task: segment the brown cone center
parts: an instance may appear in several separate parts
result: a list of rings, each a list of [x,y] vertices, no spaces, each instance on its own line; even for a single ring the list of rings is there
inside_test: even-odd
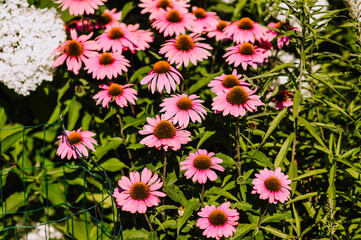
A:
[[[239,81],[237,77],[231,74],[226,76],[225,76],[223,80],[222,81],[222,85],[226,88],[231,88],[235,86],[240,86],[240,85]]]
[[[228,25],[228,23],[227,22],[222,20],[222,21],[219,22],[216,27],[218,29],[216,30],[223,31]]]
[[[101,17],[101,20],[104,25],[110,23],[113,19],[111,15],[107,13],[103,12],[105,13],[102,13],[100,17]]]
[[[110,85],[108,89],[108,94],[114,97],[121,95],[123,91],[123,89],[121,85],[114,83]]]
[[[81,134],[77,132],[72,132],[74,133],[70,133],[68,136],[69,142],[74,145],[80,142],[81,142],[82,138]]]
[[[220,210],[216,209],[218,210],[213,210],[208,217],[209,222],[214,226],[223,226],[227,221],[227,215],[221,210]]]
[[[112,56],[113,55],[107,52],[103,53],[102,53],[99,58],[99,63],[102,65],[108,65],[114,62],[114,57]]]
[[[179,50],[184,51],[188,51],[194,48],[194,43],[192,39],[187,35],[181,35],[176,39],[175,43],[175,47]]]
[[[186,110],[191,109],[193,105],[191,99],[190,99],[187,97],[182,97],[178,100],[177,104],[178,108],[180,108],[182,110]]]
[[[280,21],[276,23],[275,28],[284,30],[289,30],[290,28],[290,26],[284,21]]]
[[[242,55],[253,55],[255,51],[254,46],[250,43],[243,43],[240,48],[239,50]]]
[[[173,124],[166,120],[162,120],[155,126],[154,131],[154,135],[159,139],[167,139],[172,138],[175,136],[176,132],[176,130]]]
[[[74,57],[79,57],[83,52],[83,47],[81,43],[75,40],[69,40],[65,47],[65,51],[69,56]]]
[[[238,27],[241,29],[245,30],[249,30],[253,28],[254,23],[250,18],[246,17],[245,17],[241,19],[240,20],[238,23]]]
[[[212,164],[211,160],[207,155],[203,154],[196,156],[193,162],[193,165],[196,169],[201,170],[205,170],[210,168]]]
[[[249,100],[249,96],[245,89],[243,87],[239,86],[234,86],[229,92],[226,97],[227,101],[233,105],[240,105],[245,103]]]
[[[280,191],[281,187],[281,183],[279,179],[275,177],[270,177],[266,179],[264,183],[266,188],[270,191],[272,192],[276,192]]]
[[[172,8],[173,6],[170,0],[159,0],[157,6],[158,8],[162,8],[166,10],[166,8]]]
[[[170,70],[170,64],[168,62],[164,61],[158,61],[158,62],[154,64],[153,69],[154,72],[160,74],[168,73]]]
[[[182,20],[182,16],[180,12],[178,10],[172,9],[174,10],[169,11],[166,16],[166,17],[169,22],[176,23],[181,21]]]
[[[206,17],[206,11],[202,8],[197,8],[194,12],[193,10],[193,14],[197,17],[195,18],[202,19]]]
[[[122,37],[123,37],[124,34],[121,28],[119,27],[112,27],[109,32],[108,35],[109,38],[112,39],[118,39]]]
[[[275,97],[276,101],[279,102],[283,102],[288,100],[288,95],[286,90],[281,90]]]
[[[150,189],[145,183],[141,182],[137,182],[133,184],[130,189],[130,196],[135,200],[144,200],[148,197],[150,193]]]

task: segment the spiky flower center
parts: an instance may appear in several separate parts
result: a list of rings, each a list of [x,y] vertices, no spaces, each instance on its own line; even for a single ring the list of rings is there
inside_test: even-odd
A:
[[[101,54],[99,58],[99,63],[102,65],[108,65],[114,62],[114,58],[111,53],[105,52]]]
[[[178,100],[177,104],[177,107],[182,110],[186,110],[191,109],[193,105],[191,99],[190,99],[187,97],[182,97]]]
[[[172,138],[175,136],[176,132],[176,130],[173,124],[166,120],[162,120],[155,126],[154,131],[154,135],[159,139],[167,139]]]
[[[173,6],[170,0],[159,0],[157,6],[158,8],[162,8],[164,9],[168,8],[172,8]]]
[[[131,187],[129,193],[130,191],[130,196],[135,200],[144,200],[148,197],[150,193],[150,189],[145,183],[141,182],[135,182]]]
[[[214,226],[223,226],[227,221],[227,215],[221,210],[220,210],[216,209],[218,210],[213,210],[208,217],[209,222]]]
[[[77,132],[73,132],[69,134],[68,137],[70,143],[74,145],[80,142],[81,142],[82,138],[81,134]]]
[[[290,29],[290,26],[284,21],[280,21],[276,23],[275,28],[279,29],[288,30]]]
[[[206,11],[202,8],[197,8],[194,12],[193,10],[193,14],[197,17],[195,18],[202,19],[206,17]]]
[[[168,62],[164,61],[158,61],[158,62],[154,64],[153,69],[154,72],[159,74],[163,74],[169,72],[170,70],[170,64]]]
[[[246,17],[245,17],[241,19],[240,20],[238,23],[238,27],[243,30],[249,30],[253,28],[254,23],[250,18]]]
[[[222,81],[222,85],[226,88],[231,88],[235,86],[240,86],[240,85],[239,81],[237,77],[231,74],[226,76],[225,76],[223,80]]]
[[[205,170],[210,168],[212,164],[211,160],[207,155],[203,154],[196,156],[193,162],[193,165],[196,169],[201,170]]]
[[[279,179],[276,177],[269,177],[265,180],[264,184],[267,189],[272,192],[276,192],[280,191],[281,187],[281,183]]]
[[[240,48],[239,50],[242,55],[253,55],[255,51],[254,46],[250,43],[243,43]]]
[[[281,90],[275,97],[276,101],[279,102],[283,102],[288,100],[288,94],[286,90]]]
[[[124,34],[121,28],[119,27],[112,27],[109,32],[108,35],[109,38],[112,39],[118,39],[122,37],[123,37]]]
[[[169,11],[166,16],[166,18],[169,22],[176,23],[181,21],[182,20],[182,16],[180,12],[178,10],[172,9],[174,10]]]
[[[188,51],[194,48],[194,43],[192,39],[192,38],[187,35],[181,35],[176,39],[175,43],[175,47],[179,50],[184,51]]]
[[[227,95],[226,100],[233,105],[239,105],[244,104],[249,100],[249,96],[245,89],[243,87],[239,86],[234,86],[229,92]]]
[[[110,85],[108,89],[108,94],[114,97],[121,95],[123,91],[123,89],[121,85],[114,83]]]
[[[222,21],[219,22],[216,27],[218,29],[216,30],[223,31],[228,25],[228,23],[227,22],[222,20]]]
[[[66,44],[65,49],[66,54],[67,54],[72,57],[79,57],[83,52],[83,47],[81,43],[75,40],[71,40]]]
[[[107,24],[111,22],[113,19],[111,15],[107,13],[103,12],[105,13],[102,13],[100,17],[101,17],[101,20],[103,24]]]

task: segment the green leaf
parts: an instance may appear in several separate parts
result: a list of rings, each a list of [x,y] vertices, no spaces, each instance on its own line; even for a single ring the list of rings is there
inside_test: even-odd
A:
[[[80,112],[80,110],[82,107],[81,103],[76,101],[76,97],[74,96],[69,105],[68,117],[68,121],[67,128],[70,132],[71,131],[74,129],[76,123],[79,118]]]
[[[216,156],[214,157],[217,157],[223,160],[223,163],[221,165],[224,167],[232,166],[233,165],[237,165],[236,161],[234,159],[227,155],[222,153],[218,153],[214,155]]]
[[[185,196],[181,190],[177,186],[173,185],[168,185],[164,187],[164,191],[166,194],[168,198],[169,196],[172,200],[181,204],[184,206],[186,206],[187,202],[187,200]]]
[[[319,195],[319,193],[317,192],[313,192],[305,194],[304,194],[288,201],[286,204],[288,204],[299,201],[310,198],[311,197],[313,197]]]
[[[194,93],[207,84],[215,77],[221,74],[222,72],[223,71],[214,74],[211,74],[202,78],[198,80],[191,86],[189,90],[189,94],[193,94]]]
[[[123,7],[121,11],[122,13],[121,20],[119,21],[123,21],[127,15],[133,8],[133,2],[131,1],[127,3],[123,6]]]
[[[289,67],[293,66],[295,64],[292,62],[288,63],[286,63],[275,66],[273,69],[268,72],[269,73],[275,72],[283,69]]]
[[[18,141],[22,139],[24,134],[25,135],[32,129],[24,129],[26,130],[21,130],[14,133],[8,136],[2,140],[0,142],[0,153],[2,154],[4,153]]]
[[[134,72],[134,75],[133,73],[130,79],[130,83],[132,83],[136,81],[136,80],[144,75],[146,75],[153,69],[149,66],[145,66],[138,69],[138,70]]]
[[[305,173],[299,176],[292,179],[293,178],[289,178],[293,181],[297,181],[302,179],[308,177],[320,174],[326,173],[329,171],[325,169],[315,169],[317,170],[312,170],[308,171]]]
[[[289,149],[294,137],[294,133],[291,133],[287,138],[283,144],[279,152],[276,157],[274,166],[277,168],[282,165],[283,162],[286,157],[288,150]]]
[[[291,161],[290,164],[289,172],[288,174],[291,180],[292,179],[293,179],[297,177],[298,176],[297,165],[295,162],[296,161]],[[292,194],[293,195],[296,189],[297,185],[297,181],[292,181],[290,185]]]
[[[336,204],[335,199],[336,201],[336,190],[335,183],[336,169],[337,169],[336,165],[333,165],[329,173],[329,186],[327,191],[327,195],[328,197],[331,201],[332,207],[335,208]]]
[[[325,148],[328,149],[327,147],[318,134],[309,122],[305,119],[299,116],[298,118],[299,120],[309,132],[317,141],[318,142]],[[331,156],[332,154],[332,152],[330,151],[328,151]]]
[[[271,123],[270,126],[267,131],[260,145],[261,146],[267,139],[276,128],[287,113],[287,108],[284,108],[283,110],[278,113],[278,114]]]
[[[123,163],[123,162],[116,158],[111,158],[109,159],[100,165],[103,168],[107,171],[114,172],[118,171],[124,168],[128,168],[129,170],[129,167]]]
[[[7,119],[7,118],[6,114],[5,109],[0,107],[0,128],[2,128],[4,126]]]
[[[200,149],[198,148],[209,138],[213,135],[214,135],[216,131],[208,131],[204,132],[204,133],[199,142],[197,145],[196,149]]]
[[[250,151],[247,153],[251,158],[255,158],[253,159],[262,163],[262,164],[270,168],[274,168],[274,166],[273,164],[266,155],[262,152],[258,150],[252,150],[254,151]]]
[[[64,189],[64,185],[61,183],[51,183],[47,182],[46,186],[45,183],[45,181],[41,181],[41,192],[40,192],[44,199],[48,198],[53,204],[60,204],[64,203],[65,199]]]
[[[300,105],[301,101],[301,90],[299,90],[301,89],[297,90],[294,96],[293,103],[293,116],[295,120],[296,116],[296,115]]]
[[[112,138],[114,139],[110,139],[107,143],[103,144],[103,146],[97,148],[95,154],[96,158],[99,160],[111,150],[118,148],[122,143],[124,141],[120,138]]]
[[[220,195],[229,199],[231,199],[237,202],[239,202],[238,198],[237,198],[230,193],[225,190],[218,187],[213,186],[215,187],[210,188],[212,189],[207,190],[205,194],[208,195],[213,195],[211,194]]]
[[[115,108],[111,108],[106,115],[103,120],[104,121],[108,119],[117,113],[117,110]]]
[[[179,234],[180,230],[182,227],[186,222],[189,218],[190,217],[193,215],[193,211],[197,211],[198,210],[200,206],[199,199],[193,198],[187,202],[187,203],[185,207],[183,215],[180,218],[178,222],[177,231],[177,235],[179,238]]]
[[[292,203],[292,207],[294,216],[296,223],[296,231],[298,237],[301,233],[301,220],[298,213],[296,208],[295,207],[294,203]]]
[[[269,226],[265,227],[263,226],[261,226],[259,227],[269,232],[274,235],[284,239],[288,237],[288,235],[280,231],[279,230]]]
[[[249,232],[257,228],[257,225],[253,223],[249,224],[239,224],[234,235],[232,239],[235,240],[239,240],[243,239],[243,236]]]
[[[20,207],[24,205],[24,192],[17,192],[7,197],[5,201],[6,207],[4,208],[5,212],[1,212],[3,211],[3,208],[0,208],[0,213],[3,213],[1,214],[16,212]]]
[[[273,213],[272,215],[267,215],[263,218],[262,223],[262,224],[265,223],[274,222],[278,222],[282,220],[284,220],[288,218],[291,218],[292,217],[290,212],[281,212],[277,213]]]

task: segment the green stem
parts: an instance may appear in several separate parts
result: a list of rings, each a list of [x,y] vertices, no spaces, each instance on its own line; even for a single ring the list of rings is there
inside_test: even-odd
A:
[[[126,138],[123,131],[123,124],[121,115],[118,113],[117,112],[117,116],[119,120],[120,126],[120,131],[123,141],[123,143],[125,147],[128,154],[129,160],[130,160],[131,168],[133,168],[134,164],[133,162],[131,153],[129,149],[127,149],[127,145]]]
[[[270,202],[268,202],[265,210],[261,216],[258,224],[258,228],[260,226],[265,215],[266,214],[270,204],[268,203]]]
[[[165,183],[166,173],[167,157],[166,152],[163,148],[163,172],[162,176],[163,182],[163,187]]]
[[[144,213],[145,218],[149,226],[151,231],[152,231],[153,234],[154,230],[148,217],[146,213]]]
[[[240,145],[239,141],[240,137],[239,118],[237,116],[236,121],[236,143],[237,159],[237,165],[238,175],[240,178],[241,174],[241,166],[240,149]]]
[[[204,206],[204,198],[205,188],[205,184],[202,184],[201,200],[201,205]]]

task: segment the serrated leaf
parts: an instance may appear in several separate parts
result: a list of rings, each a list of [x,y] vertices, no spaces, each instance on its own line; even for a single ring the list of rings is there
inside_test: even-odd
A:
[[[286,157],[288,150],[289,149],[292,142],[294,138],[294,133],[291,133],[287,138],[283,144],[279,152],[276,157],[274,166],[277,168],[282,165],[283,162]]]

